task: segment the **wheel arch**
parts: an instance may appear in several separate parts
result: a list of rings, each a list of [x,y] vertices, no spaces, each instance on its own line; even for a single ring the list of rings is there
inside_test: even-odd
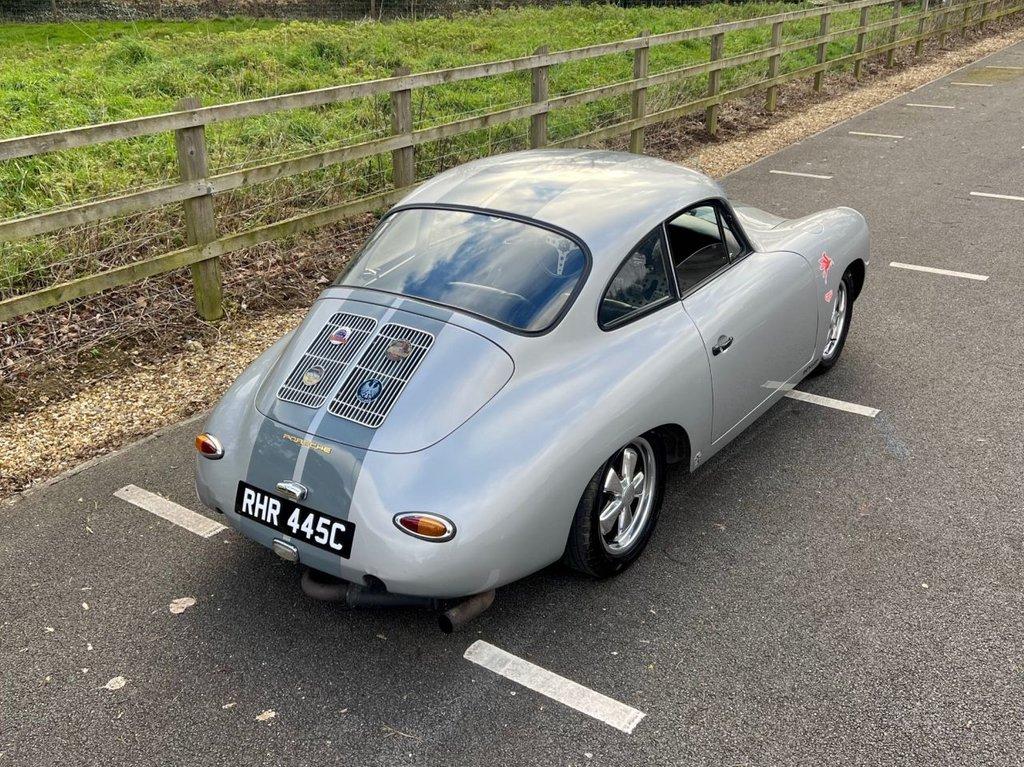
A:
[[[664,449],[666,463],[671,464],[682,463],[689,468],[691,452],[691,442],[685,428],[678,424],[668,422],[649,431],[658,437]]]
[[[850,274],[852,283],[852,291],[851,300],[856,300],[862,289],[865,281],[866,273],[866,266],[863,260],[858,258],[852,261],[847,269]]]

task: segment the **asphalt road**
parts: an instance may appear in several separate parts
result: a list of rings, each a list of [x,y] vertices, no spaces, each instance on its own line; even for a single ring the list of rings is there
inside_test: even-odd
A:
[[[1024,202],[972,196],[971,191],[1024,196],[1024,45],[1015,46],[742,170],[725,180],[731,197],[791,217],[841,203],[864,211],[873,230],[873,261],[842,361],[829,375],[803,383],[803,390],[881,409],[875,419],[786,399],[696,475],[672,474],[659,529],[641,561],[618,579],[596,584],[555,567],[499,591],[496,605],[462,634],[442,636],[428,614],[413,611],[347,612],[302,597],[295,568],[229,530],[205,540],[111,496],[129,482],[200,511],[191,486],[193,424],[183,425],[0,511],[0,765],[405,765],[697,765],[1024,764],[1024,622],[1021,340],[1024,334],[1020,297]],[[464,660],[465,649],[479,638],[646,713],[628,735]],[[890,267],[891,261],[987,275],[987,282]],[[832,176],[829,180],[772,174],[772,169]],[[182,596],[197,602],[179,615],[168,610]],[[900,140],[849,134],[850,130],[904,136]],[[119,690],[104,687],[116,676],[127,680]]]

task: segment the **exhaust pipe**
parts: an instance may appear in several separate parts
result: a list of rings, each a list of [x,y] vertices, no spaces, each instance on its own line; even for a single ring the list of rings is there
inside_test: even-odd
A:
[[[450,634],[460,629],[467,623],[481,614],[492,605],[495,597],[495,590],[490,590],[470,597],[440,614],[439,619],[439,627],[445,634]]]
[[[304,593],[311,598],[321,601],[342,602],[349,608],[417,607],[437,609],[438,601],[429,597],[395,594],[388,592],[382,588],[372,589],[316,571],[307,567],[302,573],[301,586]]]
[[[323,573],[308,567],[302,571],[301,586],[304,593],[311,598],[321,601],[340,602],[349,608],[413,608],[438,609],[443,601],[434,598],[390,593],[383,586],[370,588]],[[495,593],[494,589],[467,598],[441,613],[438,617],[439,628],[446,634],[451,634],[482,613],[493,604]]]

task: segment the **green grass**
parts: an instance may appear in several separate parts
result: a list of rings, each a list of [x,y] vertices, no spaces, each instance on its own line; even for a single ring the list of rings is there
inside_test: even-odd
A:
[[[198,96],[205,105],[385,77],[400,65],[423,71],[526,55],[545,43],[553,51],[630,37],[645,29],[657,33],[802,8],[791,2],[630,9],[602,6],[510,10],[420,21],[315,23],[238,20],[217,21],[8,25],[0,28],[0,137],[17,136],[168,111],[184,96]],[[163,134],[0,164],[0,219],[153,184],[176,176],[172,136]],[[220,124],[207,129],[213,171],[304,153],[386,134],[390,128],[386,96]],[[176,209],[16,244],[0,245],[0,296],[180,244]],[[222,231],[274,219],[287,210],[321,204],[381,188],[388,183],[388,163],[381,159],[338,167],[219,198]],[[529,73],[521,73],[418,90],[413,103],[417,128],[529,101]],[[523,147],[526,135],[526,120],[418,148],[417,171],[422,177],[480,154]],[[572,92],[631,77],[631,57],[616,55],[552,68],[551,93]],[[549,118],[554,139],[622,120],[628,113],[628,98],[617,98],[557,112]],[[651,52],[651,72],[708,60],[707,39],[656,48]],[[699,96],[706,88],[706,77],[694,77],[684,83],[651,89],[648,108],[657,109]],[[768,27],[726,35],[726,56],[769,45]],[[764,77],[765,64],[757,63],[723,73],[722,87],[727,89]],[[815,36],[818,20],[786,24],[785,40]],[[814,63],[815,52],[811,49],[783,57],[783,72]],[[858,13],[854,11],[835,15],[833,29],[855,26]],[[853,36],[830,46],[830,57],[852,52]],[[67,260],[71,265],[56,271],[40,267]],[[80,255],[109,248],[96,259]]]

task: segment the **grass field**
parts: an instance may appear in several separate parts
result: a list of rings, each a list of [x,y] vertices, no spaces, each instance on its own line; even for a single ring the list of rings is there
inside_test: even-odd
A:
[[[573,7],[510,10],[420,21],[312,23],[235,20],[219,21],[6,25],[0,29],[0,137],[16,136],[172,110],[180,97],[194,95],[211,104],[389,76],[396,66],[408,66],[415,72],[526,55],[545,43],[552,51],[630,37],[645,29],[657,33],[800,8],[795,3],[747,3],[665,8]],[[172,136],[164,134],[0,164],[0,220],[156,183],[176,176]],[[0,244],[0,297],[181,244],[177,205],[168,210],[19,243]],[[207,129],[214,172],[388,134],[388,99],[369,99],[227,123]],[[222,231],[275,219],[291,208],[327,203],[384,187],[388,182],[388,162],[371,160],[301,176],[218,198]],[[418,90],[413,101],[417,128],[529,101],[529,73],[521,73]],[[472,157],[524,146],[528,124],[524,120],[417,149],[417,175],[425,176]],[[617,55],[552,68],[550,81],[553,96],[630,78],[631,57]],[[584,132],[628,116],[628,98],[617,98],[557,112],[549,120],[553,139]],[[651,72],[707,60],[707,40],[653,48]],[[707,86],[704,76],[651,90],[648,103],[655,109],[700,95]],[[726,56],[769,45],[768,27],[726,35]],[[724,89],[765,77],[763,62],[725,72]],[[815,36],[818,20],[786,24],[786,41]],[[814,63],[813,48],[784,56],[783,72]],[[834,30],[856,26],[858,11],[835,14]],[[830,46],[830,57],[853,51],[853,35]],[[880,7],[875,19],[890,13]]]

